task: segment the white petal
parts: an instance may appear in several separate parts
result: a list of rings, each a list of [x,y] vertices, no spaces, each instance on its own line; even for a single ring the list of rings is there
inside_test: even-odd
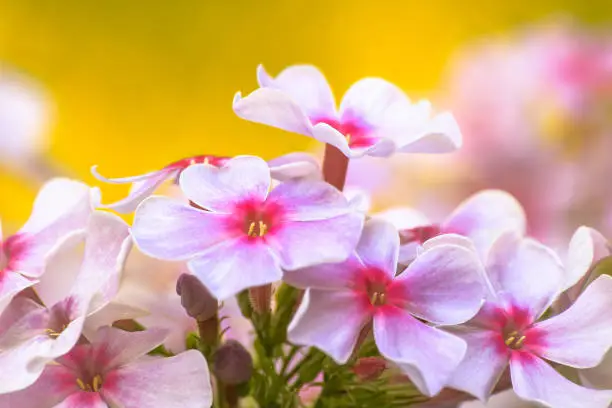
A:
[[[211,211],[228,213],[232,211],[237,201],[251,199],[264,202],[271,184],[270,170],[267,163],[263,159],[253,156],[239,156],[229,160],[221,167],[217,167],[203,164],[190,166],[181,173],[179,182],[182,190],[189,200],[194,202],[201,207]]]
[[[355,346],[360,331],[365,324],[369,316],[367,311],[356,295],[349,291],[323,291],[309,288],[305,293],[303,300],[288,329],[288,338],[290,342],[300,345],[314,346],[322,350],[340,364],[345,363],[349,358]]]

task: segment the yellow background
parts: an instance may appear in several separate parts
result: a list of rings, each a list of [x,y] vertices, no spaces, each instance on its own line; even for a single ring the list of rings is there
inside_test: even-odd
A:
[[[0,59],[23,70],[46,85],[56,104],[56,119],[53,127],[51,156],[90,183],[89,166],[99,163],[102,174],[117,176],[141,173],[185,156],[207,153],[226,154],[250,153],[269,157],[309,146],[309,139],[238,120],[230,108],[235,91],[249,92],[256,87],[255,67],[262,62],[273,75],[290,63],[314,63],[324,71],[337,93],[343,92],[352,82],[366,75],[383,76],[419,97],[438,86],[448,60],[460,44],[561,13],[574,16],[581,21],[600,23],[611,18],[611,1],[552,1],[548,0],[480,1],[311,1],[103,0],[0,0]],[[8,221],[24,220],[35,191],[5,174],[0,174],[0,214]],[[106,201],[121,197],[126,189],[104,188]]]

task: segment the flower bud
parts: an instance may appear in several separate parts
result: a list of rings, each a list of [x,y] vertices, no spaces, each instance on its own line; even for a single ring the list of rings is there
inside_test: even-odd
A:
[[[217,350],[214,356],[213,369],[218,380],[225,384],[232,385],[240,384],[246,382],[251,378],[253,370],[253,361],[250,353],[246,350],[242,344],[234,340],[228,340],[221,346]]]
[[[189,274],[182,274],[177,281],[176,292],[181,298],[181,303],[188,315],[199,321],[205,321],[215,316],[218,310],[218,302],[210,293],[202,283],[196,276]]]
[[[362,381],[369,381],[377,379],[384,371],[387,367],[387,363],[383,358],[377,357],[365,357],[358,359],[352,369],[356,376]]]

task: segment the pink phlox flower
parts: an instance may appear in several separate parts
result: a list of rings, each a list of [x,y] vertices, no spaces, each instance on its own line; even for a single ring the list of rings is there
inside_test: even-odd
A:
[[[304,299],[288,329],[288,339],[295,344],[314,346],[324,351],[340,364],[346,363],[352,354],[361,331],[371,323],[375,340],[381,355],[394,362],[406,373],[421,392],[431,396],[440,391],[462,359],[466,351],[466,343],[459,338],[435,326],[463,323],[475,315],[483,302],[484,289],[479,262],[474,252],[458,245],[443,245],[424,251],[400,274],[396,275],[399,247],[398,231],[390,224],[382,220],[370,219],[366,224],[354,254],[346,262],[324,264],[285,273],[285,281],[300,288],[307,288]]]
[[[356,244],[362,227],[364,215],[353,208],[339,191],[325,182],[309,180],[287,181],[270,190],[271,182],[269,165],[259,157],[241,156],[230,160],[221,168],[203,165],[190,166],[180,175],[180,187],[192,206],[164,197],[149,197],[137,209],[132,230],[135,242],[144,253],[157,258],[169,260],[187,260],[190,271],[200,278],[214,296],[223,300],[249,287],[262,285],[280,280],[284,271],[324,262],[338,262],[346,259]]]
[[[2,325],[0,332],[0,365],[11,369],[0,370],[0,393],[12,392],[29,386],[40,376],[46,363],[68,352],[79,341],[87,315],[95,313],[109,303],[117,290],[124,259],[131,245],[128,225],[118,217],[108,213],[96,212],[90,218],[85,239],[84,254],[75,256],[75,244],[69,241],[51,258],[44,278],[34,288],[43,305],[25,297],[16,297],[0,318]]]
[[[30,218],[17,233],[3,240],[0,226],[0,313],[8,304],[14,295],[22,290],[35,284],[43,275],[48,258],[67,240],[84,232],[89,218],[93,210],[99,204],[99,190],[89,187],[83,183],[71,180],[58,178],[47,182],[40,190],[35,200]]]
[[[108,204],[102,207],[126,214],[133,212],[142,201],[151,195],[167,180],[173,180],[177,181],[182,171],[194,164],[205,164],[217,167],[223,166],[230,158],[221,156],[201,155],[180,160],[170,164],[159,170],[137,176],[118,178],[106,178],[97,171],[97,166],[92,166],[91,173],[100,181],[113,184],[133,184],[127,197],[114,203]],[[312,156],[304,153],[291,153],[269,161],[272,177],[281,181],[295,178],[308,177],[316,177],[320,173],[318,164]]]
[[[212,395],[209,371],[205,360],[201,353],[194,349],[169,358],[147,356],[146,353],[163,343],[167,331],[156,329],[137,332],[126,332],[110,327],[104,327],[97,332],[91,343],[79,344],[68,353],[45,366],[41,376],[29,388],[9,394],[0,395],[0,408],[30,407],[45,408],[61,407],[98,408],[118,407],[187,408],[211,407]]]
[[[398,87],[380,78],[365,78],[355,83],[345,94],[338,110],[331,90],[323,74],[312,65],[297,65],[286,68],[275,78],[271,77],[260,64],[257,70],[257,76],[260,87],[243,99],[239,91],[234,97],[233,108],[237,115],[244,119],[312,137],[320,141],[337,147],[348,157],[359,157],[365,155],[387,157],[395,152],[428,153],[441,153],[454,151],[461,146],[461,133],[452,115],[447,112],[432,116],[430,102],[424,101],[413,104]]]
[[[398,228],[400,235],[400,263],[409,263],[416,255],[418,248],[430,239],[443,234],[457,234],[470,238],[483,260],[491,246],[501,234],[509,230],[514,230],[524,235],[526,228],[526,217],[521,205],[512,195],[500,190],[483,190],[467,198],[441,223],[435,223],[431,221],[422,213],[415,209],[402,207],[393,208],[374,215],[374,217],[389,221]]]
[[[612,278],[603,275],[591,283],[572,306],[564,312],[544,320],[539,319],[567,284],[568,276],[555,252],[533,240],[522,238],[515,233],[510,232],[501,236],[491,249],[486,264],[489,291],[486,303],[474,319],[452,331],[467,342],[468,349],[464,359],[449,381],[449,386],[469,393],[485,401],[503,372],[509,367],[514,392],[523,399],[537,402],[549,407],[583,407],[606,408],[612,401],[612,391],[595,390],[579,386],[563,377],[547,361],[580,369],[597,366],[612,344]]]

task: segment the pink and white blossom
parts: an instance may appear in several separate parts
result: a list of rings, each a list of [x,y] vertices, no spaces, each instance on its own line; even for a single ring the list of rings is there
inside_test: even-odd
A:
[[[233,102],[233,109],[240,118],[311,137],[334,146],[343,152],[347,157],[374,156],[389,156],[396,152],[421,153],[442,153],[454,151],[461,146],[461,133],[452,115],[447,112],[432,116],[430,103],[422,100],[414,105],[398,87],[380,78],[366,78],[357,82],[345,93],[338,110],[331,89],[322,73],[313,65],[297,65],[286,68],[275,79],[269,75],[262,66],[258,66],[257,75],[260,88],[243,98],[237,93]]]
[[[169,260],[188,260],[188,268],[199,277],[214,296],[221,300],[229,297],[248,287],[258,286],[280,280],[284,270],[291,270],[323,262],[339,262],[347,258],[358,240],[364,216],[352,208],[340,192],[324,182],[307,180],[284,182],[271,190],[270,168],[264,160],[252,156],[242,156],[230,160],[221,168],[204,165],[192,165],[181,173],[179,184],[184,194],[194,205],[189,205],[164,197],[150,197],[137,208],[132,232],[135,242],[144,253],[157,258]]]
[[[137,332],[126,332],[110,327],[100,329],[90,344],[78,344],[67,354],[55,360],[53,364],[46,365],[39,379],[28,388],[11,394],[0,395],[0,408],[28,407],[47,408],[69,407],[90,408],[126,407],[157,408],[202,408],[210,407],[212,403],[212,395],[209,371],[205,359],[199,351],[191,350],[169,358],[147,356],[146,353],[161,345],[167,332],[155,329]]]
[[[465,200],[441,223],[435,223],[431,221],[423,214],[415,209],[400,207],[389,209],[373,216],[389,221],[398,228],[400,235],[400,262],[408,263],[415,257],[419,247],[428,240],[443,234],[457,234],[469,238],[473,243],[481,257],[485,258],[489,249],[498,237],[510,229],[524,235],[526,228],[526,221],[525,214],[520,203],[512,195],[500,190],[484,190],[471,196]]]
[[[217,167],[223,166],[230,158],[222,156],[202,155],[183,159],[170,164],[159,170],[137,176],[118,178],[106,178],[97,171],[97,166],[92,167],[91,172],[100,181],[113,184],[132,184],[128,197],[102,207],[126,214],[133,212],[142,201],[151,195],[165,182],[169,180],[178,180],[182,171],[194,164],[205,164]],[[269,163],[272,177],[280,181],[301,178],[317,177],[320,173],[317,161],[311,156],[305,153],[291,153],[272,160]]]
[[[604,275],[592,282],[572,306],[560,314],[544,320],[539,320],[567,283],[567,277],[559,260],[553,251],[531,239],[523,239],[514,233],[503,234],[491,249],[486,266],[489,284],[487,301],[478,315],[464,326],[451,330],[467,342],[468,348],[465,358],[449,382],[449,386],[469,393],[483,400],[487,399],[502,373],[509,367],[514,390],[521,398],[552,407],[583,407],[585,402],[589,400],[589,407],[608,407],[612,400],[612,391],[595,390],[582,387],[568,380],[556,371],[547,361],[580,369],[596,366],[601,360],[612,344],[612,278]]]
[[[47,260],[65,241],[80,234],[84,233],[90,215],[99,202],[99,191],[80,182],[58,178],[47,182],[40,190],[35,200],[30,218],[16,234],[3,239],[0,227],[0,313],[18,292],[37,283],[45,271]]]
[[[290,284],[307,289],[302,303],[289,327],[288,337],[291,342],[320,348],[339,363],[345,363],[353,352],[360,333],[369,322],[373,322],[373,332],[380,354],[399,365],[421,391],[427,395],[435,395],[442,389],[466,353],[466,345],[463,340],[434,326],[459,324],[473,317],[478,311],[483,301],[484,291],[479,262],[474,252],[457,245],[441,245],[425,251],[412,262],[405,271],[396,276],[399,247],[397,231],[391,224],[371,218],[366,224],[360,241],[353,255],[343,263],[325,264],[288,272],[284,278]]]
[[[22,389],[33,383],[42,373],[46,363],[70,351],[80,338],[85,322],[86,317],[103,308],[111,299],[117,290],[124,259],[131,245],[128,226],[120,219],[112,214],[97,212],[90,217],[87,229],[84,253],[78,260],[63,252],[62,247],[49,262],[45,279],[35,286],[36,292],[43,305],[27,297],[16,297],[0,317],[0,365],[11,369],[0,371],[0,394]],[[74,244],[68,241],[65,245],[66,251],[72,252]]]

